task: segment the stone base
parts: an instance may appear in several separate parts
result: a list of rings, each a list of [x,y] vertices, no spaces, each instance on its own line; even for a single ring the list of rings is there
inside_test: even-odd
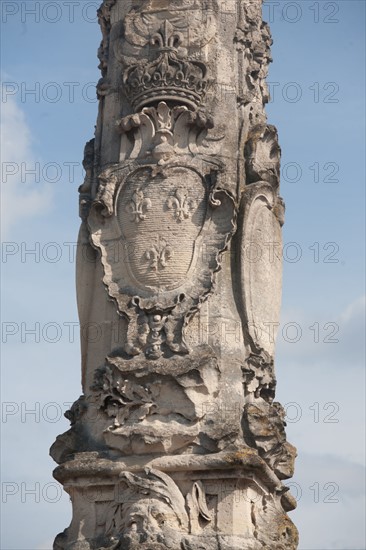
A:
[[[70,527],[56,537],[53,550],[254,550],[266,548],[273,550],[296,550],[298,542],[297,531],[285,512],[295,507],[294,501],[280,481],[253,449],[244,448],[239,451],[225,452],[209,455],[184,455],[156,458],[150,457],[131,457],[128,461],[100,458],[97,453],[79,453],[74,459],[59,466],[54,473],[56,479],[62,482],[72,501],[73,507],[73,517]]]

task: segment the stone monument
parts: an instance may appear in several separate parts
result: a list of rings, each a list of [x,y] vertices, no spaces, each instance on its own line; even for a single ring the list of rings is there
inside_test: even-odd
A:
[[[292,476],[296,449],[286,441],[284,411],[275,398],[274,347],[281,297],[281,229],[284,219],[284,204],[279,195],[280,150],[275,127],[267,124],[264,106],[268,100],[266,79],[270,57],[271,33],[262,20],[262,0],[104,0],[98,12],[103,37],[99,52],[102,77],[97,86],[99,108],[95,138],[85,145],[85,180],[79,189],[81,223],[77,260],[77,294],[81,331],[82,375],[83,394],[65,414],[72,428],[55,440],[50,453],[58,465],[53,474],[72,498],[73,516],[70,525],[53,543],[56,550],[166,550],[296,550],[298,533],[287,514],[296,504],[282,481]]]

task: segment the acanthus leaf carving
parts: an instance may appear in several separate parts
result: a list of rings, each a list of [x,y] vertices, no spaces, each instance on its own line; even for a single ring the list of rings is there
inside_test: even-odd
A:
[[[213,128],[213,122],[211,117],[202,111],[191,112],[186,106],[176,106],[170,109],[165,101],[160,101],[156,107],[145,107],[140,113],[126,116],[117,122],[117,126],[122,135],[133,131],[135,143],[132,151],[128,151],[124,140],[121,141],[121,156],[124,160],[138,158],[145,159],[150,158],[162,166],[178,155],[187,155],[192,156],[207,148],[205,141],[209,129]]]
[[[246,360],[245,366],[242,368],[244,375],[245,385],[245,389],[248,394],[252,393],[255,398],[262,398],[269,402],[272,402],[275,395],[276,381],[274,370],[274,362],[271,356],[263,350],[259,353],[250,353]]]
[[[239,430],[233,430],[232,420],[229,416],[217,426],[213,425],[211,402],[215,399],[220,383],[220,374],[213,351],[206,346],[201,348],[193,358],[187,356],[161,357],[158,361],[148,362],[142,358],[137,362],[123,361],[119,356],[109,357],[105,365],[96,371],[94,383],[91,388],[95,407],[93,412],[97,417],[103,432],[103,441],[111,448],[119,450],[126,456],[136,454],[145,455],[174,453],[176,456],[194,452],[219,451],[218,444],[222,434],[234,440]],[[209,514],[204,507],[200,487],[196,487],[192,497],[199,510],[198,514],[204,521],[209,521]]]

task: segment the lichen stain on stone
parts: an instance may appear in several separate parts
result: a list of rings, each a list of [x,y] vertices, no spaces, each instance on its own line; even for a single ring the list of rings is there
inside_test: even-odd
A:
[[[249,461],[252,457],[257,456],[257,452],[252,449],[248,448],[245,448],[231,453],[229,453],[225,456],[225,460],[226,460],[228,464],[242,464]]]

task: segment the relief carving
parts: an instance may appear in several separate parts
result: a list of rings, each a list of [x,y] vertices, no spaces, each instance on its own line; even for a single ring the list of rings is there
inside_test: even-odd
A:
[[[95,136],[86,146],[84,157],[85,179],[80,188],[80,214],[83,221],[79,247],[78,280],[79,314],[84,325],[90,321],[106,329],[100,341],[83,343],[83,395],[66,414],[72,429],[57,438],[50,452],[59,465],[55,475],[70,493],[74,506],[72,525],[55,539],[56,550],[297,550],[297,532],[285,513],[296,506],[281,481],[292,476],[296,450],[286,440],[284,410],[275,399],[274,351],[281,297],[283,200],[279,197],[280,155],[276,129],[267,123],[264,107],[269,97],[266,81],[272,43],[268,26],[262,21],[262,0],[223,2],[212,0],[104,0],[98,12],[103,39],[98,54],[102,76],[96,88],[100,104]],[[82,243],[92,249],[94,262],[86,265],[80,252]],[[227,326],[239,329],[226,340]]]
[[[178,56],[178,48],[182,45],[183,38],[181,33],[177,32],[169,21],[165,19],[157,32],[151,35],[149,41],[151,48],[157,51],[156,59],[147,62],[145,61],[130,65],[124,72],[123,77],[124,92],[136,111],[148,104],[162,100],[175,100],[195,108],[203,102],[210,83],[207,77],[207,68],[205,64],[197,60]]]
[[[278,142],[277,130],[274,126],[268,125],[257,125],[250,130],[245,147],[246,171],[246,176],[247,184],[257,183],[255,182],[265,181],[271,184],[273,188],[277,188],[279,184],[280,174],[280,157],[281,151]]]
[[[248,337],[252,353],[257,356],[264,352],[266,357],[273,358],[278,327],[281,301],[282,275],[282,237],[281,226],[283,222],[283,203],[274,190],[267,182],[260,182],[247,186],[243,199],[243,218],[241,247],[240,249],[242,301],[246,317]]]
[[[187,49],[201,49],[213,40],[217,31],[217,21],[214,15],[214,1],[206,0],[201,5],[195,0],[187,0],[184,4],[179,0],[169,0],[160,5],[158,10],[150,0],[142,0],[139,6],[134,7],[126,16],[124,20],[125,39],[128,44],[139,50],[149,45],[152,36],[158,34],[166,21],[170,24],[169,30],[180,36],[181,43],[179,49],[180,55],[187,55]]]
[[[197,534],[201,532],[202,528],[200,524],[200,519],[205,524],[212,521],[212,514],[209,510],[207,506],[205,490],[203,485],[201,481],[194,482],[190,491],[186,497],[186,501],[187,507],[189,511],[190,527],[190,533]]]
[[[146,218],[146,213],[151,207],[151,200],[144,198],[143,192],[139,189],[133,193],[131,201],[126,205],[125,209],[130,215],[130,221],[138,223]]]
[[[119,548],[169,549],[174,550],[180,547],[180,541],[183,534],[188,532],[189,522],[183,495],[175,483],[166,473],[153,469],[145,469],[144,474],[138,475],[129,472],[125,472],[120,475],[120,481],[118,491],[117,502],[112,502],[107,509],[106,535],[117,539],[121,542]]]
[[[95,166],[95,138],[86,143],[84,150],[83,167],[85,171],[85,175],[83,184],[78,188],[79,194],[79,215],[82,220],[86,221],[89,213],[92,201],[92,193],[94,180]]]
[[[299,543],[299,536],[296,528],[288,516],[284,514],[280,504],[272,495],[264,495],[262,499],[257,501],[253,507],[253,516],[256,526],[255,537],[265,549],[267,547],[274,550],[296,550]],[[277,528],[268,529],[268,525],[273,525]]]
[[[191,111],[185,106],[176,106],[170,109],[165,101],[160,101],[156,107],[144,107],[140,113],[127,116],[117,122],[117,126],[122,135],[121,148],[121,156],[124,160],[137,158],[144,159],[151,157],[158,165],[167,164],[170,159],[177,155],[186,155],[190,157],[200,152],[205,154],[207,147],[204,141],[207,137],[207,131],[213,127],[212,119],[203,111]],[[133,134],[134,145],[133,150],[122,137],[129,132]]]
[[[174,192],[174,196],[168,197],[166,204],[168,209],[173,210],[173,217],[179,222],[183,221],[190,218],[195,207],[196,203],[194,199],[188,197],[188,192],[178,189]]]
[[[103,0],[101,5],[97,12],[98,20],[99,24],[101,28],[102,36],[102,41],[98,50],[98,57],[100,62],[99,69],[101,70],[103,77],[106,75],[108,66],[109,54],[109,46],[111,26],[111,11],[117,0]]]
[[[294,470],[294,463],[296,456],[296,449],[286,441],[285,425],[285,412],[282,406],[277,402],[270,404],[262,400],[252,403],[245,404],[244,413],[244,421],[247,433],[250,434],[251,442],[259,451],[259,453],[273,469],[279,479],[287,479],[293,476]]]
[[[256,398],[262,398],[268,402],[272,402],[275,396],[276,380],[274,370],[274,364],[273,360],[265,351],[261,351],[259,354],[251,353],[246,360],[245,366],[242,368],[245,382],[244,386],[247,394],[252,394]]]
[[[111,297],[115,298],[120,313],[126,316],[129,322],[124,352],[131,356],[144,352],[147,358],[156,359],[169,349],[175,353],[188,353],[183,332],[185,325],[206,298],[212,289],[214,274],[220,267],[220,258],[235,228],[235,203],[230,192],[225,190],[226,180],[221,183],[222,164],[214,158],[199,152],[204,146],[203,141],[212,125],[211,119],[202,111],[191,112],[186,106],[169,107],[165,102],[161,102],[155,107],[144,108],[140,113],[124,117],[118,124],[122,134],[132,133],[132,149],[127,150],[122,143],[126,156],[125,162],[108,169],[99,176],[100,184],[98,195],[88,221],[94,246],[101,250],[105,273],[104,281]],[[114,261],[116,245],[124,245],[129,251],[123,263]],[[182,241],[179,227],[172,226],[172,217],[178,226],[184,219],[186,239]],[[126,208],[132,217],[125,217]]]
[[[169,371],[169,364],[158,362],[153,370],[147,371],[145,364],[143,372],[139,372],[115,359],[111,358],[110,363],[97,371],[95,383],[93,389],[97,405],[102,414],[100,420],[104,419],[104,439],[109,446],[121,450],[125,454],[182,453],[209,447],[213,450],[218,450],[217,443],[224,432],[233,433],[228,421],[223,421],[221,427],[213,426],[207,406],[207,401],[213,401],[218,392],[219,376],[215,361],[208,358],[200,364],[192,365],[187,362],[177,363],[174,376]],[[201,493],[199,486],[192,497],[198,498]]]
[[[150,249],[145,252],[144,256],[149,262],[149,268],[154,271],[160,271],[166,267],[168,262],[172,257],[174,253],[172,249],[164,238],[158,236],[155,243]],[[160,320],[159,318],[155,320]]]

